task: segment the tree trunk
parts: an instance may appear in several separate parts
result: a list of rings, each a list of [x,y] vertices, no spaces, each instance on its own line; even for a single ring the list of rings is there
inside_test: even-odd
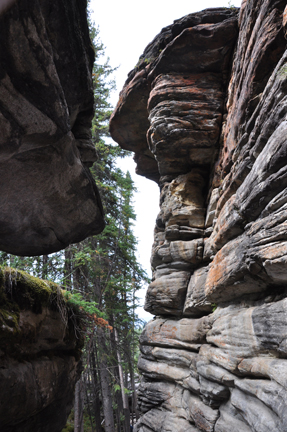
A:
[[[99,362],[100,376],[102,395],[103,407],[105,422],[105,432],[115,432],[114,420],[112,402],[112,395],[110,385],[110,379],[109,372],[107,368],[107,348],[105,343],[105,339],[104,332],[102,328],[98,327],[97,332],[97,337],[99,348]]]
[[[136,422],[139,418],[139,414],[137,400],[137,395],[135,385],[134,363],[135,357],[135,284],[133,284],[133,313],[132,334],[132,349],[133,350],[129,351],[128,362],[130,372],[130,376],[132,389],[132,426],[134,426],[134,414],[136,418]]]
[[[123,402],[120,382],[120,378],[118,366],[118,362],[117,349],[115,337],[115,333],[114,331],[110,333],[111,356],[113,363],[114,379],[115,377],[116,382],[119,386],[119,391],[117,388],[114,396],[117,408],[116,413],[116,417],[117,429],[119,432],[122,430],[121,427],[122,422],[124,431],[125,432],[125,419],[123,423],[122,416],[123,412],[124,414]],[[110,325],[114,328],[115,327],[113,314],[112,316],[112,313],[109,317],[109,321]]]
[[[72,286],[72,253],[71,246],[69,246],[65,249],[64,254],[65,252],[64,269],[64,286],[69,290],[71,290]]]
[[[101,432],[102,429],[101,424],[100,402],[99,394],[100,388],[97,371],[96,364],[96,347],[94,342],[93,347],[91,353],[91,357],[92,371],[94,387],[94,402],[93,400],[94,415],[96,428],[96,432]]]
[[[119,349],[119,342],[117,330],[118,329],[114,328],[115,339],[116,343],[116,348],[118,364],[120,383],[121,390],[123,403],[123,413],[125,418],[124,427],[124,432],[129,432],[130,430],[130,414],[127,395],[125,392],[125,387],[124,382],[123,371],[121,361],[121,357]]]
[[[43,255],[42,270],[42,279],[47,279],[48,275],[48,255]]]
[[[89,370],[87,367],[86,371],[83,376],[84,376],[85,379],[84,384],[86,400],[86,404],[90,421],[91,429],[92,431],[90,432],[94,432],[93,421],[91,413],[89,395],[89,387],[88,387],[90,380],[90,375]]]
[[[139,418],[139,412],[137,408],[137,397],[135,385],[134,372],[133,368],[132,359],[129,358],[128,362],[130,374],[131,383],[132,391],[132,427],[134,424],[134,414],[136,418],[136,422]]]
[[[83,385],[82,381],[81,379],[77,381],[75,389],[75,393],[74,414],[74,432],[84,432],[83,423],[83,414],[84,404]]]

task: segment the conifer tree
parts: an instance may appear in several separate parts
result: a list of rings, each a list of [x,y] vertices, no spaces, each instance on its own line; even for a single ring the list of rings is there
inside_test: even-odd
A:
[[[106,227],[100,235],[88,238],[80,243],[71,245],[63,251],[54,254],[36,257],[20,257],[0,252],[0,264],[22,269],[38,277],[49,279],[59,283],[67,292],[67,299],[78,305],[80,314],[86,314],[86,343],[83,354],[84,371],[76,389],[75,430],[86,430],[100,432],[104,421],[106,432],[129,432],[129,426],[136,418],[135,373],[136,368],[135,355],[137,348],[137,336],[140,326],[136,313],[137,300],[136,293],[147,280],[147,276],[138,262],[136,256],[137,241],[133,233],[133,223],[135,216],[132,205],[132,200],[135,189],[129,172],[125,173],[117,167],[117,159],[124,157],[129,153],[108,142],[108,121],[112,110],[108,98],[114,84],[110,78],[114,70],[109,64],[109,59],[101,63],[104,53],[104,48],[99,38],[99,30],[90,21],[91,38],[95,48],[96,59],[93,70],[93,77],[95,100],[95,114],[92,126],[92,137],[99,158],[90,170],[101,194],[106,220]],[[83,421],[83,410],[90,420],[88,427]]]

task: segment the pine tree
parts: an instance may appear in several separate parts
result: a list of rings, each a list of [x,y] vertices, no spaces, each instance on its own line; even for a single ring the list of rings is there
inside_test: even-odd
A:
[[[20,257],[0,252],[0,264],[22,269],[36,276],[53,280],[67,290],[67,299],[78,306],[79,314],[86,316],[86,344],[83,351],[84,372],[76,387],[75,426],[78,430],[87,427],[83,421],[83,408],[86,417],[90,419],[89,431],[101,432],[101,423],[105,421],[105,430],[111,432],[118,431],[129,432],[129,425],[136,415],[135,376],[136,365],[135,360],[138,335],[141,324],[136,315],[137,300],[136,293],[148,279],[137,260],[136,253],[137,242],[133,233],[133,224],[135,217],[132,205],[132,198],[135,190],[130,174],[122,172],[117,165],[117,159],[124,157],[129,153],[108,142],[108,121],[112,110],[108,98],[114,84],[110,78],[114,70],[107,59],[102,65],[100,61],[104,54],[104,48],[99,38],[99,30],[90,22],[91,36],[95,49],[96,60],[93,70],[93,78],[95,98],[95,114],[92,126],[93,141],[99,158],[91,169],[102,198],[106,221],[106,227],[100,235],[88,238],[80,243],[71,245],[63,251],[54,254],[37,257]],[[85,398],[85,410],[82,402]]]

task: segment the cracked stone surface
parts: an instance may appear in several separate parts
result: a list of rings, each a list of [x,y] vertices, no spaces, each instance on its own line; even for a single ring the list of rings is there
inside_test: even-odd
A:
[[[85,1],[19,0],[0,14],[0,37],[2,41],[0,51],[0,167],[1,177],[0,196],[0,250],[19,255],[36,255],[47,254],[62,249],[71,243],[81,241],[89,235],[100,233],[104,226],[103,213],[99,194],[88,168],[96,158],[90,130],[93,113],[93,92],[91,71],[94,57],[87,26]]]
[[[286,333],[287,323],[286,289],[287,273],[287,197],[287,140],[286,8],[286,2],[278,0],[242,0],[241,9],[210,9],[183,17],[161,31],[147,47],[134,70],[129,74],[110,122],[111,134],[121,147],[134,151],[138,173],[158,183],[161,209],[156,221],[151,261],[154,276],[146,294],[145,308],[156,316],[146,326],[141,336],[141,354],[139,368],[143,376],[138,395],[142,415],[135,428],[137,432],[203,431],[218,432],[241,432],[286,431],[287,351]]]

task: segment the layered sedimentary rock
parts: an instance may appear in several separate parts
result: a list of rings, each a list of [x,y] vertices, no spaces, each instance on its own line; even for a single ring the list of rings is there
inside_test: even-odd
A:
[[[55,2],[50,0],[1,0],[0,5],[0,167],[1,178],[0,195],[0,250],[18,255],[35,255],[46,254],[62,249],[69,244],[100,232],[104,226],[102,207],[97,188],[89,170],[96,156],[90,130],[93,113],[93,94],[92,69],[94,54],[88,31],[85,0],[60,0]],[[5,273],[0,273],[0,432],[61,432],[72,406],[74,387],[80,372],[79,362],[82,337],[77,331],[80,323],[71,320],[70,311],[57,287],[47,282],[36,281],[21,273],[10,270]]]
[[[8,268],[0,271],[0,420],[0,432],[18,432],[61,431],[65,424],[73,403],[74,386],[79,377],[81,348],[83,344],[83,337],[81,331],[82,325],[80,319],[66,302],[60,289],[56,284],[35,278],[23,272]]]
[[[0,142],[1,201],[0,206],[0,249],[17,255],[37,255],[50,253],[101,231],[104,225],[101,204],[97,189],[88,168],[97,157],[91,139],[90,127],[93,114],[93,104],[92,67],[94,55],[89,35],[86,16],[86,1],[20,0],[16,2],[1,2],[1,6],[11,5],[9,9],[0,8],[0,127],[1,131]]]
[[[141,337],[141,353],[139,368],[143,376],[138,395],[142,415],[136,427],[137,432],[194,431],[227,432],[232,430],[242,432],[287,431],[287,383],[287,307],[286,166],[286,105],[287,83],[286,21],[285,1],[251,0],[242,2],[241,9],[212,9],[189,15],[167,27],[148,45],[137,66],[129,75],[112,118],[110,129],[115,140],[123,147],[134,151],[138,173],[159,182],[161,211],[157,217],[152,257],[153,279],[147,291],[145,309],[157,316],[145,328]]]

